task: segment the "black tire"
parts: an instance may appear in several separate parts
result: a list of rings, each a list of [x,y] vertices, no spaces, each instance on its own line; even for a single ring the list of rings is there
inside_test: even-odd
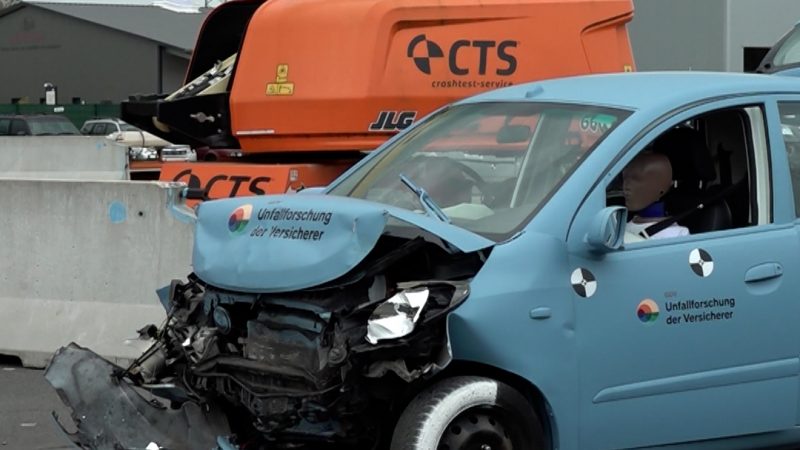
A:
[[[460,450],[488,448],[495,450],[543,450],[545,446],[542,426],[531,404],[515,389],[501,382],[487,378],[472,376],[462,376],[445,379],[431,386],[416,396],[402,413],[395,428],[391,443],[391,450]]]

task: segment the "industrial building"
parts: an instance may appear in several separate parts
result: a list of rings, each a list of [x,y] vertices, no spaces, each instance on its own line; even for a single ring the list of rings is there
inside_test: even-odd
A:
[[[152,4],[88,4],[36,1],[19,2],[0,10],[0,65],[3,69],[0,75],[0,103],[40,103],[45,97],[45,84],[49,83],[57,89],[58,103],[118,103],[134,93],[170,92],[181,86],[196,37],[208,10],[169,8]]]

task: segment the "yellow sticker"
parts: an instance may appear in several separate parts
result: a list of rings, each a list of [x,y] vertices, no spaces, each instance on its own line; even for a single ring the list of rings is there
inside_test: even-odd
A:
[[[624,65],[624,72],[633,72],[633,68],[632,65]]]
[[[267,83],[266,95],[270,96],[289,95],[293,95],[294,89],[294,83],[288,82],[288,76],[289,68],[288,64],[278,64],[276,70],[276,74],[275,83]]]
[[[288,72],[289,68],[287,64],[281,64],[277,66],[276,73],[276,82],[279,83],[284,83],[288,81]]]
[[[287,95],[293,95],[294,89],[294,83],[269,83],[267,87],[266,95],[272,96]]]

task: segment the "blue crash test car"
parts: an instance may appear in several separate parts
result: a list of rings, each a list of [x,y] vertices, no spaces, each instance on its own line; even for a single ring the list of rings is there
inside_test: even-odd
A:
[[[649,448],[678,443],[683,448],[744,448],[800,443],[800,235],[800,79],[779,76],[711,73],[629,73],[556,79],[491,91],[442,108],[387,142],[321,192],[209,201],[198,207],[192,274],[162,292],[170,320],[153,334],[156,344],[132,366],[122,370],[75,344],[59,350],[46,375],[80,420],[75,440],[94,448],[146,447],[151,441],[166,448],[345,448],[525,450]]]

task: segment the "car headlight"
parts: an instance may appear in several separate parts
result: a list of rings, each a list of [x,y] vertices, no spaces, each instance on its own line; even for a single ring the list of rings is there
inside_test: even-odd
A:
[[[423,309],[429,298],[429,288],[423,287],[401,291],[396,294],[376,307],[368,320],[366,340],[370,343],[375,344],[382,340],[402,338],[413,331]]]

